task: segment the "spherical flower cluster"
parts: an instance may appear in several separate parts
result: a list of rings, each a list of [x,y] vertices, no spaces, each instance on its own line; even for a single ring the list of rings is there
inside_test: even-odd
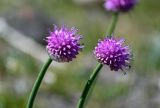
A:
[[[97,58],[100,63],[104,64],[109,65],[111,70],[118,71],[120,68],[122,71],[125,66],[126,68],[130,67],[129,62],[130,64],[131,56],[131,52],[128,46],[123,45],[123,44],[125,40],[123,39],[116,39],[112,37],[113,38],[105,38],[105,39],[101,41],[101,40],[99,41],[97,46],[95,47],[94,54],[96,58]]]
[[[106,0],[104,6],[107,10],[115,12],[126,12],[130,10],[134,7],[137,2],[137,0]]]
[[[75,28],[71,28],[71,29],[65,26],[60,27],[62,28],[57,28],[57,26],[54,26],[54,31],[50,31],[50,35],[46,38],[47,44],[46,48],[48,53],[51,58],[52,59],[58,62],[67,62],[72,61],[73,58],[76,58],[76,55],[80,53],[79,52],[83,47],[84,46],[79,43],[79,42],[82,37],[83,36],[78,35],[77,33],[77,29]]]

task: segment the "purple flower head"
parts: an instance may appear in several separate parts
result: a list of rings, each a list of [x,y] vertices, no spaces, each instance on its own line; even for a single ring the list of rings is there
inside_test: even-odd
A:
[[[46,42],[47,40],[47,44],[46,48],[49,55],[52,59],[58,62],[67,62],[72,61],[73,58],[76,58],[76,55],[80,53],[79,52],[83,47],[84,46],[79,43],[79,42],[82,37],[83,36],[78,35],[77,32],[78,30],[75,28],[71,28],[71,29],[65,26],[60,27],[62,28],[57,28],[57,26],[54,26],[54,31],[50,31],[50,35],[47,37]]]
[[[104,6],[107,10],[115,12],[120,12],[118,11],[122,12],[126,12],[130,10],[134,7],[137,2],[137,0],[106,0]]]
[[[129,68],[131,66],[129,65],[131,58],[131,52],[128,46],[123,45],[123,44],[125,40],[123,39],[116,39],[112,37],[113,38],[106,38],[103,40],[101,40],[97,43],[99,44],[95,47],[94,54],[96,58],[97,58],[100,63],[105,64],[109,66],[111,70],[118,71],[119,69],[123,70],[124,66],[125,68]]]

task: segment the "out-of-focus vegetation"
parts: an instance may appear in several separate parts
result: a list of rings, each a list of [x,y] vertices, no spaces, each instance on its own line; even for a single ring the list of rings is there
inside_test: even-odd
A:
[[[10,11],[13,14],[27,6],[31,7],[33,10],[37,10],[45,15],[49,18],[53,18],[58,25],[65,24],[71,26],[75,26],[79,29],[79,33],[84,35],[83,43],[86,45],[83,51],[77,59],[69,63],[66,63],[66,68],[59,68],[52,66],[47,73],[37,97],[35,104],[35,108],[75,108],[77,102],[85,83],[96,64],[96,61],[93,56],[92,51],[99,38],[104,38],[111,18],[111,13],[104,10],[103,5],[103,1],[99,0],[85,0],[61,0],[0,0],[0,16],[10,16]],[[87,108],[122,108],[120,107],[126,108],[128,104],[129,97],[134,89],[137,90],[141,83],[144,85],[151,83],[150,90],[146,91],[145,97],[146,101],[142,100],[147,107],[144,108],[158,108],[159,106],[151,101],[151,105],[148,105],[148,98],[160,95],[159,89],[153,84],[152,86],[152,81],[159,81],[160,69],[160,13],[159,15],[160,6],[159,8],[160,0],[140,0],[136,8],[128,14],[121,14],[120,16],[115,35],[119,37],[126,37],[126,43],[129,44],[133,52],[133,64],[131,70],[129,70],[129,74],[125,80],[124,76],[120,73],[110,72],[106,65],[100,74],[94,90],[92,97],[88,104]],[[42,65],[39,61],[15,48],[0,37],[0,104],[0,108],[25,108],[29,93],[39,71]],[[20,26],[25,27],[25,24]],[[136,107],[127,107],[129,108],[134,108]]]

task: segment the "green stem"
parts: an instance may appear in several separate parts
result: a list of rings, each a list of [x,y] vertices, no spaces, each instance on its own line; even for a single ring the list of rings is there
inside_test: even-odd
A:
[[[46,72],[48,68],[52,61],[52,60],[53,59],[49,58],[46,63],[45,63],[40,71],[40,72],[37,78],[33,87],[30,95],[28,100],[27,107],[25,108],[32,108],[35,98],[41,83]]]
[[[86,84],[84,88],[81,96],[78,103],[77,108],[83,108],[87,97],[92,86],[95,81],[97,76],[98,76],[98,74],[103,66],[103,65],[99,63],[94,70]],[[112,21],[109,28],[108,35],[110,37],[111,37],[113,32],[114,32],[118,18],[118,13],[114,13],[113,16]]]
[[[94,70],[86,84],[81,96],[79,101],[78,104],[77,108],[83,108],[83,107],[85,103],[86,98],[91,87],[93,83],[96,78],[96,77],[98,74],[100,70],[103,66],[103,65],[99,63]]]
[[[109,27],[108,34],[106,34],[110,37],[112,37],[112,35],[114,32],[118,19],[118,13],[116,12],[117,13],[113,13],[112,19],[111,23]]]

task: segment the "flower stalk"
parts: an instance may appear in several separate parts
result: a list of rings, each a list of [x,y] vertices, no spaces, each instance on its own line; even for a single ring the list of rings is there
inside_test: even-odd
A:
[[[86,101],[86,99],[92,86],[94,83],[98,75],[98,74],[103,66],[104,65],[100,63],[99,62],[91,75],[88,80],[84,88],[78,103],[77,106],[77,108],[84,108],[84,105]],[[113,15],[111,23],[109,27],[108,34],[106,34],[110,37],[112,37],[112,33],[114,32],[118,18],[118,13],[116,12],[117,13],[113,13]]]
[[[88,93],[90,89],[98,74],[103,66],[101,63],[99,63],[94,70],[86,84],[83,92],[82,93],[82,94],[79,100],[77,108],[83,108],[83,107],[85,103],[85,101],[87,97]]]
[[[112,35],[114,32],[118,19],[118,12],[114,12],[116,13],[113,13],[112,20],[111,24],[110,24],[107,36],[112,37]]]
[[[37,93],[42,81],[47,70],[52,61],[53,60],[49,57],[45,64],[43,66],[39,73],[38,77],[37,78],[33,87],[28,100],[27,107],[25,108],[32,108],[33,106],[34,101],[37,94]]]

